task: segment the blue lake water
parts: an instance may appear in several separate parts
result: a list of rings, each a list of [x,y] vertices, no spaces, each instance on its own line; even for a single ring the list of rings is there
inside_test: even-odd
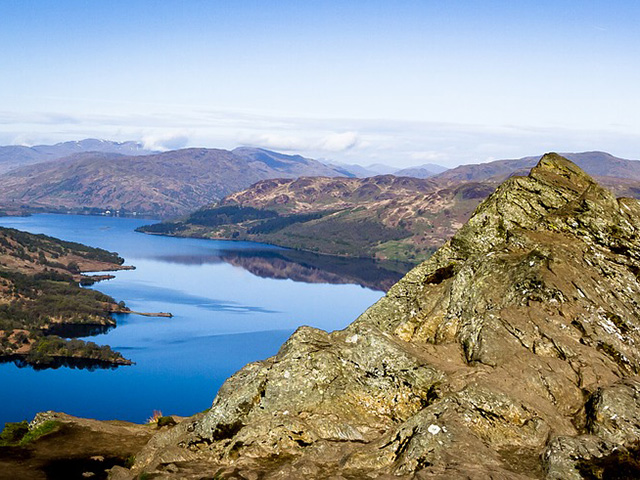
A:
[[[0,423],[32,418],[36,412],[46,410],[63,411],[72,415],[104,419],[118,419],[142,422],[158,409],[165,414],[190,415],[209,407],[223,381],[247,363],[273,355],[290,334],[300,325],[309,325],[328,330],[343,328],[383,295],[382,288],[394,282],[400,274],[381,269],[372,262],[331,259],[249,242],[233,242],[151,236],[134,232],[135,227],[152,222],[147,219],[41,214],[28,217],[0,217],[0,225],[52,236],[118,252],[136,270],[115,272],[116,279],[97,283],[93,287],[127,304],[132,310],[150,312],[172,312],[174,318],[154,318],[135,315],[117,315],[118,327],[104,334],[85,338],[100,344],[107,344],[135,362],[135,366],[91,371],[65,367],[40,371],[18,367],[12,363],[0,364]]]

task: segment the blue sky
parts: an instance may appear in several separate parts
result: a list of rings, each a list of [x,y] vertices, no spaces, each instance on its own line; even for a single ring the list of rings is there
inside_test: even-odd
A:
[[[3,0],[0,4],[0,144],[35,144],[94,137],[117,140],[141,140],[156,148],[199,146],[230,148],[247,144],[360,164],[381,162],[401,166],[431,162],[448,166],[555,151],[605,150],[626,158],[640,158],[640,2],[632,1],[368,1],[55,1]]]

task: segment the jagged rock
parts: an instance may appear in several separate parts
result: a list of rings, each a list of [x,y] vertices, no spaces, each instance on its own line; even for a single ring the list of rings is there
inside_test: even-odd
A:
[[[587,428],[589,432],[611,443],[627,445],[631,444],[640,438],[640,379],[636,377],[622,379],[611,386],[600,388],[595,392],[587,403]]]
[[[480,205],[468,223],[430,259],[412,270],[379,301],[343,331],[328,333],[307,327],[301,328],[286,342],[275,357],[248,365],[224,384],[209,411],[156,435],[137,456],[132,475],[145,471],[159,474],[163,478],[196,478],[204,473],[222,478],[492,478],[496,479],[579,478],[578,462],[607,456],[640,440],[640,385],[635,377],[640,367],[640,282],[640,207],[635,200],[615,198],[572,163],[555,154],[546,154],[527,177],[511,177]]]
[[[581,435],[572,437],[557,437],[550,441],[542,457],[545,468],[547,480],[581,480],[583,477],[580,466],[591,463],[595,460],[604,458],[617,450],[626,450],[624,446],[618,445],[604,440],[598,437],[590,435]]]

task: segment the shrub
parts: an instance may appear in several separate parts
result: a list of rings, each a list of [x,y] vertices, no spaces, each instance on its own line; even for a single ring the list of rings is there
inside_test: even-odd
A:
[[[0,434],[0,446],[8,446],[17,444],[28,433],[29,429],[27,421],[24,421],[16,423],[5,423],[5,427]]]
[[[198,225],[213,227],[224,225],[235,224],[251,220],[257,220],[278,217],[278,213],[274,211],[258,209],[251,207],[229,206],[223,206],[207,209],[203,209],[195,212],[187,219],[187,223]]]
[[[147,422],[148,424],[157,423],[158,420],[163,416],[161,411],[159,410],[153,410],[152,416],[147,419]]]
[[[176,421],[170,416],[162,416],[157,419],[157,425],[160,429],[160,427],[168,426],[172,426],[176,425]]]
[[[61,426],[61,422],[50,420],[39,425],[33,429],[28,431],[19,442],[20,445],[25,445],[45,436],[55,432],[59,430]]]

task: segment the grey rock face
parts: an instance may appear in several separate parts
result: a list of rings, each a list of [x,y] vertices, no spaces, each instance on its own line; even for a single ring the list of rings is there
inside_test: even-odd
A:
[[[592,396],[587,404],[587,428],[589,432],[611,443],[616,444],[628,445],[640,439],[640,424],[638,420],[638,413],[640,409],[640,381],[637,376],[621,380],[610,386],[598,389]]]
[[[209,412],[186,421],[166,433],[158,434],[138,456],[132,473],[155,472],[166,478],[194,478],[205,473],[223,478],[474,478],[533,479],[581,478],[582,462],[607,457],[640,441],[640,384],[636,376],[640,367],[640,238],[640,207],[635,200],[616,199],[568,160],[548,153],[527,177],[512,177],[479,207],[469,222],[429,260],[411,271],[383,298],[343,331],[328,333],[307,327],[300,328],[273,358],[247,366],[224,383]]]

